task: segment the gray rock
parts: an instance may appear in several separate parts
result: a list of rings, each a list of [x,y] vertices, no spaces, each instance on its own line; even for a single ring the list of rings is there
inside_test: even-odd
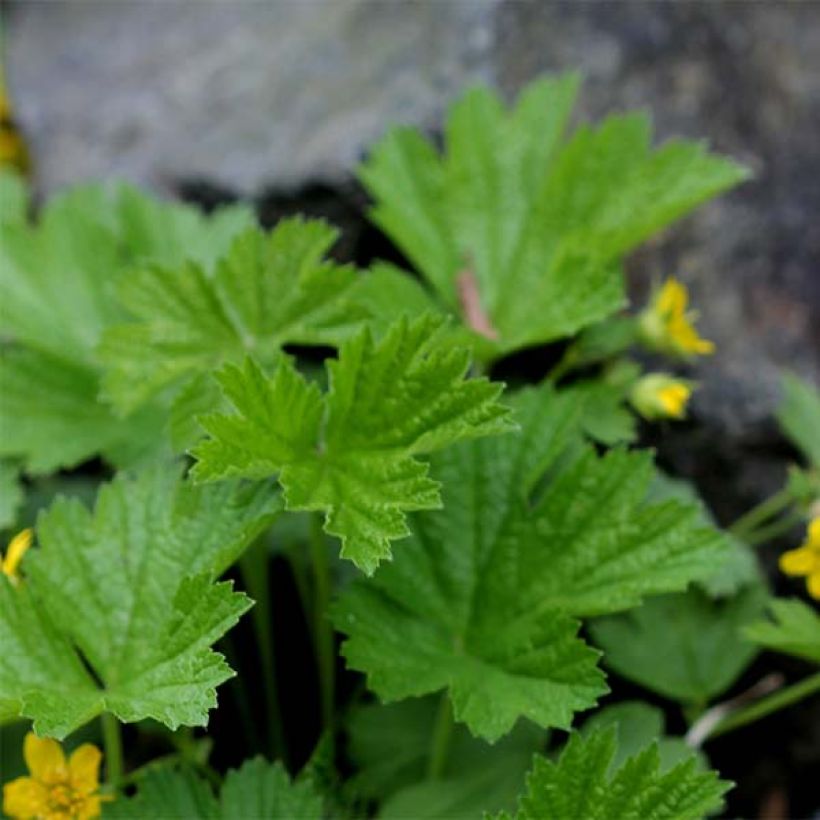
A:
[[[327,2],[203,2],[192,0],[158,3],[135,0],[87,0],[83,2],[15,3],[8,10],[8,81],[37,156],[39,178],[47,190],[83,179],[115,175],[157,187],[167,187],[174,179],[201,178],[248,194],[272,185],[292,186],[314,177],[334,181],[347,174],[364,149],[392,122],[436,124],[446,101],[471,81],[489,78],[494,0],[459,0],[443,3],[407,3],[366,0],[331,0]]]
[[[492,81],[510,96],[539,72],[578,67],[587,77],[578,117],[593,118],[636,106],[652,110],[660,139],[676,134],[706,140],[754,168],[756,180],[705,208],[636,255],[631,263],[635,298],[641,301],[651,278],[674,273],[690,284],[705,336],[716,340],[719,353],[696,368],[702,385],[694,409],[721,436],[753,436],[776,402],[778,370],[786,366],[820,382],[820,48],[820,4],[752,3],[503,3],[493,0],[402,2],[363,0],[251,3],[105,1],[76,3],[13,3],[7,15],[9,80],[23,124],[34,143],[39,181],[47,191],[84,178],[116,175],[163,190],[192,178],[243,193],[295,188],[313,181],[342,186],[362,152],[393,122],[435,127],[448,100],[472,80]]]

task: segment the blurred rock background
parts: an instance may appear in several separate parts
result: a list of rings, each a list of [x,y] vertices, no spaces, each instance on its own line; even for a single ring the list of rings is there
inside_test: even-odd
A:
[[[88,0],[81,2],[4,2],[3,7],[7,79],[18,117],[32,144],[38,188],[45,193],[86,178],[123,177],[160,191],[183,193],[207,203],[237,196],[256,198],[266,216],[294,207],[320,211],[341,222],[350,243],[370,235],[362,222],[363,198],[351,179],[351,168],[390,123],[413,123],[435,132],[447,102],[470,82],[489,82],[509,96],[540,72],[579,68],[586,78],[577,117],[584,120],[635,107],[652,111],[659,140],[676,134],[700,139],[750,165],[756,180],[706,207],[632,259],[633,293],[640,301],[651,278],[674,273],[691,286],[705,336],[716,341],[719,353],[697,367],[701,386],[694,408],[697,424],[675,427],[663,440],[662,458],[700,483],[718,509],[731,481],[731,506],[757,498],[781,482],[786,455],[771,421],[780,367],[820,382],[820,19],[820,3],[533,3],[496,0],[397,3],[390,0],[327,0],[323,2],[215,3]]]

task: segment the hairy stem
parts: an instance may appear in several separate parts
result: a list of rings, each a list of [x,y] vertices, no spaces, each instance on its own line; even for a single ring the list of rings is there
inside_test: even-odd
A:
[[[445,690],[441,696],[434,726],[427,772],[428,779],[437,779],[443,775],[447,763],[453,726],[453,714],[448,694]]]
[[[282,758],[286,766],[288,762],[288,749],[283,724],[276,674],[275,651],[275,640],[272,624],[273,620],[266,550],[263,542],[259,541],[244,552],[239,563],[244,585],[255,604],[252,613],[257,644],[261,664],[269,731],[270,754],[275,759]]]
[[[107,782],[116,787],[123,778],[123,749],[120,722],[111,712],[104,712],[100,717],[104,744]]]
[[[321,709],[323,727],[326,731],[332,727],[334,713],[335,667],[333,628],[328,616],[331,583],[326,541],[322,526],[321,514],[314,514],[311,519],[311,535],[310,546],[314,580],[314,611],[313,615],[314,637],[320,681]]]

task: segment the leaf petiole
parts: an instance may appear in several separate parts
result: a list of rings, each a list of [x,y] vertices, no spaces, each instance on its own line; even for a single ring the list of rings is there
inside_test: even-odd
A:
[[[111,712],[103,712],[100,717],[105,753],[107,782],[116,787],[121,781],[123,777],[123,754],[121,728],[119,721]]]

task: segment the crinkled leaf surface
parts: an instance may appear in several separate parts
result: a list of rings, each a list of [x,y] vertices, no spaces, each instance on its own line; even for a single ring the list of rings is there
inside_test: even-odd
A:
[[[714,771],[700,771],[698,758],[694,755],[665,772],[661,770],[660,756],[656,745],[649,746],[619,766],[613,765],[617,753],[616,732],[612,729],[588,734],[573,734],[556,762],[537,756],[527,780],[527,791],[520,799],[518,811],[514,815],[500,814],[496,820],[542,820],[546,818],[582,818],[590,820],[695,820],[722,808],[722,795],[731,787],[730,783],[720,780]]]
[[[785,432],[793,442],[803,453],[810,463],[820,468],[820,390],[815,386],[791,374],[784,374],[782,381],[784,400],[777,413],[778,421]]]
[[[725,691],[754,659],[757,650],[753,643],[741,636],[741,629],[761,615],[767,597],[761,586],[748,586],[732,597],[714,600],[696,587],[683,594],[661,596],[647,601],[641,606],[627,613],[593,622],[590,626],[593,639],[603,649],[606,664],[622,676],[664,696],[684,702],[704,703]]]
[[[102,711],[111,711],[126,723],[151,717],[173,728],[179,725],[205,725],[208,710],[216,704],[215,687],[233,674],[222,657],[209,648],[252,603],[228,584],[214,581],[281,507],[279,499],[264,483],[247,488],[231,483],[205,488],[178,481],[176,471],[157,468],[135,479],[120,477],[100,490],[93,514],[77,499],[59,499],[37,519],[37,548],[28,552],[22,564],[25,581],[15,586],[0,575],[0,714],[33,718],[37,732],[61,737]]]
[[[322,799],[307,782],[292,782],[281,763],[270,764],[260,757],[245,761],[240,768],[227,773],[218,800],[207,782],[186,768],[176,771],[167,767],[151,768],[141,782],[136,796],[104,805],[103,817],[132,818],[161,818],[169,820],[319,820],[322,816]]]
[[[800,657],[820,663],[820,615],[808,604],[798,599],[786,600],[771,600],[768,607],[773,620],[761,620],[748,625],[744,630],[744,635],[753,642],[765,648]]]
[[[434,344],[440,321],[429,316],[410,322],[402,319],[376,343],[366,329],[342,345],[338,360],[328,362],[329,388],[325,394],[299,374],[287,360],[281,361],[270,378],[249,358],[243,367],[227,366],[218,377],[226,396],[238,412],[206,416],[200,421],[211,437],[192,450],[198,461],[193,472],[198,480],[213,480],[231,476],[260,477],[278,473],[289,510],[324,510],[326,532],[342,538],[342,555],[370,574],[379,561],[390,556],[390,540],[407,536],[406,511],[440,506],[439,485],[428,476],[428,465],[416,457],[462,439],[510,430],[509,411],[496,402],[502,387],[483,379],[465,379],[470,357],[464,350],[441,350]]]
[[[721,532],[726,544],[725,559],[717,563],[713,572],[707,577],[697,582],[698,586],[714,599],[738,593],[744,587],[761,583],[761,571],[755,554],[747,544],[726,531]],[[716,527],[717,523],[693,484],[684,480],[672,477],[662,472],[657,472],[650,486],[648,500],[655,502],[673,498],[698,508],[703,526]]]
[[[530,724],[521,724],[507,737],[493,745],[473,737],[462,724],[455,726],[450,739],[447,758],[441,777],[432,780],[426,776],[439,699],[431,696],[384,705],[371,703],[352,712],[348,725],[350,757],[358,769],[347,785],[354,795],[377,800],[381,805],[379,817],[451,818],[478,817],[485,811],[494,811],[513,807],[534,753],[545,747],[547,733]]]
[[[446,310],[465,317],[466,324],[475,327],[465,303],[465,281],[476,282],[479,304],[489,323],[494,346],[490,358],[521,347],[568,336],[616,311],[625,300],[619,259],[639,243],[701,203],[742,180],[746,173],[731,161],[709,154],[700,143],[670,142],[655,150],[650,147],[650,124],[644,115],[613,116],[598,128],[581,127],[568,141],[562,136],[577,90],[577,78],[569,75],[531,83],[509,112],[489,88],[474,88],[451,108],[445,130],[445,145],[441,155],[418,131],[404,128],[388,133],[359,172],[375,202],[371,217],[414,263]]]
[[[229,237],[253,218],[247,209],[229,209],[206,219],[191,208],[158,202],[128,187],[86,186],[56,196],[46,206],[35,222],[7,221],[0,225],[0,335],[13,343],[4,347],[0,368],[0,454],[20,458],[29,472],[44,472],[72,466],[100,453],[117,466],[131,466],[163,448],[164,414],[154,406],[122,419],[99,400],[101,368],[96,349],[105,327],[124,318],[116,297],[117,284],[137,265],[150,260],[169,263],[191,257],[207,265],[224,247]]]
[[[270,234],[251,227],[236,237],[228,253],[217,264],[213,275],[207,268],[192,262],[175,267],[149,266],[126,278],[120,288],[120,298],[132,320],[107,329],[100,352],[108,369],[104,385],[107,394],[123,411],[132,411],[162,389],[211,370],[228,361],[240,361],[247,352],[269,364],[284,344],[338,344],[368,313],[347,298],[359,276],[352,267],[333,264],[323,258],[337,237],[337,231],[322,221],[296,218],[280,222]]]
[[[581,732],[586,735],[615,726],[617,738],[617,749],[613,765],[619,767],[631,757],[657,741],[661,771],[666,771],[694,754],[698,756],[704,770],[708,767],[704,757],[689,747],[683,737],[673,737],[665,734],[665,715],[661,709],[641,701],[622,701],[607,706],[593,714],[583,725]]]
[[[575,711],[589,708],[606,689],[595,652],[576,636],[580,617],[619,611],[635,605],[642,596],[684,587],[691,579],[707,574],[724,547],[715,532],[698,525],[695,511],[674,501],[648,506],[643,503],[653,470],[649,455],[616,451],[601,459],[589,450],[568,461],[559,459],[569,443],[576,443],[582,408],[577,395],[556,396],[545,388],[523,392],[516,402],[521,433],[457,446],[433,458],[432,473],[443,482],[443,510],[413,515],[410,536],[393,562],[368,581],[356,583],[339,599],[334,618],[338,628],[349,636],[342,649],[350,667],[367,673],[370,687],[387,702],[449,688],[456,718],[466,723],[474,734],[493,740],[507,732],[521,715],[544,727],[568,727]]]

